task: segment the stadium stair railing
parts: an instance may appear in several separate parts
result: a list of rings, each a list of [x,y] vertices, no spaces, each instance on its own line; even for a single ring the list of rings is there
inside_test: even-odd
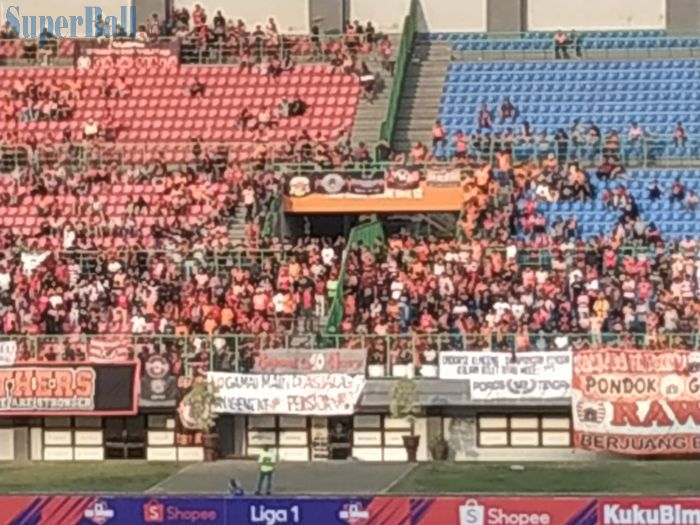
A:
[[[380,133],[380,140],[389,144],[392,142],[400,99],[407,67],[412,51],[417,32],[418,6],[418,0],[411,0],[409,12],[404,21],[402,33],[394,71],[394,76],[392,88],[389,98],[389,102],[386,117],[381,126]]]

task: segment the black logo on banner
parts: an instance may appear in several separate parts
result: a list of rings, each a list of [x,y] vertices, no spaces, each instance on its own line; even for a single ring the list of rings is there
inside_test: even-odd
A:
[[[386,175],[388,188],[407,190],[419,188],[421,172],[416,169],[402,168],[388,170]]]
[[[157,406],[168,407],[175,406],[178,393],[176,378],[172,377],[170,363],[164,356],[158,355],[151,355],[144,365],[141,383],[140,406]]]
[[[320,182],[321,187],[323,191],[329,194],[334,194],[339,193],[343,191],[345,187],[345,181],[343,177],[337,173],[329,173],[322,178]]]

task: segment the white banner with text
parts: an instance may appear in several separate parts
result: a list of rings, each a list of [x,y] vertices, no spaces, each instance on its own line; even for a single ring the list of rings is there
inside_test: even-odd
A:
[[[493,353],[462,351],[440,352],[440,378],[450,380],[469,380],[472,400],[519,399],[540,399],[569,398],[571,394],[572,370],[572,353],[567,351],[531,352],[514,355],[510,353]]]
[[[352,415],[365,387],[365,375],[356,375],[325,373],[315,374],[246,374],[215,372],[209,372],[207,377],[219,390],[220,402],[216,409],[217,413],[242,414],[273,414],[330,416],[335,415]]]

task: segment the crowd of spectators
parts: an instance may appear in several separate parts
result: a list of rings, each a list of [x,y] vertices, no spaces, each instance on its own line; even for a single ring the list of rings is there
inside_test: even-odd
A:
[[[443,123],[438,118],[432,128],[432,141],[433,151],[426,151],[426,156],[439,161],[460,160],[470,156],[482,159],[490,159],[495,152],[507,152],[521,159],[534,158],[542,162],[551,154],[555,155],[561,165],[569,159],[591,164],[607,157],[625,162],[655,155],[655,150],[664,144],[665,137],[658,137],[648,132],[640,123],[632,121],[626,133],[613,129],[604,134],[593,120],[584,122],[575,118],[568,129],[558,128],[553,133],[549,129],[535,130],[509,98],[505,96],[497,112],[485,103],[479,107],[473,131],[458,130],[450,138]],[[682,122],[677,122],[668,138],[668,143],[681,150],[687,145],[688,137]],[[494,130],[496,118],[500,124],[512,124],[504,129]],[[415,147],[425,147],[419,142]],[[657,137],[662,141],[657,143]]]
[[[622,253],[614,240],[588,243],[572,240],[551,244],[544,249],[531,249],[526,242],[480,240],[464,242],[398,235],[389,239],[387,246],[359,246],[351,251],[345,288],[345,315],[340,330],[346,334],[392,335],[447,334],[458,336],[457,341],[469,340],[474,348],[512,349],[522,351],[535,349],[534,340],[548,340],[551,344],[556,336],[586,336],[589,345],[602,346],[604,333],[637,338],[637,343],[653,348],[670,339],[666,335],[697,333],[700,326],[700,301],[696,298],[700,284],[700,260],[697,242],[688,240],[669,247],[660,243],[636,252]]]
[[[635,146],[651,136],[633,121],[624,139],[614,130],[604,135],[595,123],[574,121],[568,130],[534,132],[510,98],[503,99],[497,112],[482,104],[477,115],[475,134],[458,132],[451,138],[438,120],[432,130],[433,149],[453,144],[455,165],[467,168],[461,181],[464,205],[460,224],[464,240],[413,236],[403,233],[371,246],[358,245],[348,249],[340,334],[401,337],[446,334],[453,346],[523,351],[580,345],[603,346],[606,332],[632,344],[655,348],[669,343],[674,335],[700,330],[700,246],[692,240],[664,245],[660,232],[641,218],[636,202],[623,183],[626,178],[622,145]],[[228,359],[226,334],[314,333],[338,286],[345,240],[306,238],[295,242],[259,238],[267,210],[279,196],[281,182],[269,164],[287,160],[325,168],[382,161],[419,164],[436,160],[428,145],[417,143],[405,154],[393,152],[388,144],[354,144],[347,130],[334,143],[303,130],[280,146],[257,140],[246,170],[195,140],[191,146],[192,163],[175,169],[163,159],[131,167],[115,163],[76,171],[68,158],[52,163],[40,162],[39,146],[31,143],[28,163],[14,166],[0,193],[0,334],[65,334],[186,335],[195,337],[194,353],[204,352],[208,335],[220,360]],[[274,20],[252,29],[217,12],[211,23],[199,4],[191,13],[181,8],[163,22],[155,15],[136,35],[142,42],[175,35],[197,57],[230,58],[270,76],[294,67],[291,51],[328,58],[337,72],[357,74],[368,87],[373,76],[359,55],[377,50],[391,71],[391,43],[369,24],[349,23],[342,38],[326,39],[315,25],[309,37],[282,36]],[[2,106],[5,120],[63,120],[70,117],[80,86],[17,81]],[[609,209],[621,215],[610,235],[582,243],[575,218],[548,223],[537,204],[594,199],[598,188],[594,176],[602,183],[618,181],[618,186],[606,186],[600,197]],[[244,108],[232,124],[252,131],[273,128],[279,118],[304,115],[305,101],[300,98],[275,101],[275,106],[254,115]],[[700,198],[677,179],[669,185],[655,181],[647,188],[650,200],[667,198],[694,211]],[[99,85],[103,98],[129,98],[132,87],[120,76]],[[87,121],[82,139],[96,141],[112,137],[109,124]],[[580,38],[555,34],[556,58],[567,58],[571,45],[580,55]],[[232,242],[228,225],[243,210],[246,237]],[[196,78],[188,89],[192,98],[205,96],[208,87]],[[514,162],[516,149],[525,145],[535,152],[526,162]],[[688,140],[680,121],[672,132],[678,147]],[[434,362],[436,350],[428,345],[419,352],[422,362]],[[603,154],[596,171],[586,172],[581,163]],[[492,133],[496,121],[521,128]],[[92,147],[65,136],[68,147]],[[402,346],[399,359],[414,359]],[[370,360],[380,360],[380,350],[370,352]],[[638,245],[627,253],[622,247]]]
[[[245,216],[247,246],[257,246],[262,225],[270,207],[280,192],[279,175],[268,169],[243,169],[232,163],[201,155],[186,165],[175,167],[160,161],[137,166],[126,166],[115,163],[94,168],[78,169],[66,157],[61,161],[17,165],[1,180],[0,205],[3,217],[0,224],[0,248],[20,248],[24,250],[72,250],[129,249],[174,250],[184,253],[194,250],[226,250],[235,248],[228,226],[240,218],[239,210],[247,208]]]
[[[376,51],[382,57],[391,55],[391,44],[387,37],[377,32],[370,21],[363,25],[358,20],[347,24],[341,37],[335,36],[330,37],[322,35],[318,24],[313,22],[309,36],[286,35],[281,33],[274,18],[269,18],[266,24],[248,27],[243,20],[226,19],[220,9],[209,23],[206,11],[199,4],[190,12],[185,8],[175,9],[171,16],[164,21],[154,14],[148,24],[139,28],[136,38],[143,41],[154,40],[163,37],[174,36],[181,40],[183,60],[237,60],[244,64],[258,63],[271,60],[283,61],[294,55],[314,56],[322,59],[331,58],[345,65],[360,55]]]
[[[216,253],[205,247],[183,253],[175,249],[166,252],[105,250],[87,253],[64,251],[47,252],[32,263],[17,250],[5,249],[0,267],[0,315],[2,334],[123,334],[127,335],[243,334],[312,331],[316,325],[316,319],[324,314],[337,281],[343,240],[302,239],[295,244],[273,240],[270,252],[253,251],[243,256],[235,252]]]
[[[57,84],[49,82],[33,82],[28,80],[17,78],[11,88],[2,101],[2,112],[4,121],[11,121],[28,122],[45,120],[46,121],[61,121],[70,119],[74,109],[74,100],[80,95],[73,89],[74,85],[68,81]]]

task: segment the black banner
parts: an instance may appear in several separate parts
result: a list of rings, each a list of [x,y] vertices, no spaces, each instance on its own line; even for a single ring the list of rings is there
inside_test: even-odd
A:
[[[386,175],[387,186],[392,189],[409,190],[415,189],[420,186],[421,176],[421,171],[415,168],[398,167],[387,170]]]
[[[385,174],[384,170],[369,169],[371,170],[351,169],[345,170],[312,171],[291,177],[287,182],[286,195],[293,197],[303,197],[312,193],[327,195],[353,194],[358,195],[375,195],[384,193],[387,187]]]
[[[139,406],[144,407],[163,407],[172,408],[176,406],[179,392],[178,393],[177,379],[172,373],[171,365],[167,357],[160,355],[150,355],[147,360],[142,364],[141,385],[139,397]]]
[[[68,416],[91,415],[132,415],[138,412],[137,395],[137,379],[140,367],[138,362],[123,362],[121,363],[85,364],[44,363],[10,367],[0,369],[0,415],[13,416],[48,416],[61,415]]]

